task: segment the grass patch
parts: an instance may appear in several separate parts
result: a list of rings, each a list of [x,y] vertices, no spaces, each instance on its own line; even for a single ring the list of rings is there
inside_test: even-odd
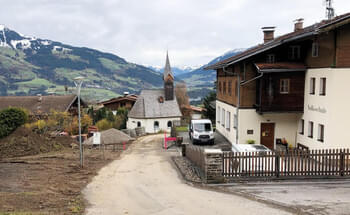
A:
[[[116,70],[120,70],[121,68],[121,66],[117,63],[112,60],[105,58],[98,58],[104,67],[113,71]]]
[[[25,86],[30,88],[35,87],[45,86],[50,87],[54,85],[54,84],[45,79],[37,78],[34,79],[30,81],[20,82],[15,83],[18,85]]]
[[[186,126],[182,126],[180,127],[176,127],[176,131],[179,132],[188,132],[188,127]]]

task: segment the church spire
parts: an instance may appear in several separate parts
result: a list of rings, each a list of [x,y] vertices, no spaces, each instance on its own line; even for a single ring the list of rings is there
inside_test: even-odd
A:
[[[166,59],[166,63],[165,65],[163,77],[164,83],[164,89],[165,99],[166,101],[175,99],[174,98],[174,77],[171,70],[168,54],[168,50],[167,52]]]
[[[174,78],[173,73],[172,73],[169,59],[168,55],[168,51],[167,50],[166,59],[166,63],[164,68],[163,79],[164,81],[168,78],[169,74],[173,80]]]

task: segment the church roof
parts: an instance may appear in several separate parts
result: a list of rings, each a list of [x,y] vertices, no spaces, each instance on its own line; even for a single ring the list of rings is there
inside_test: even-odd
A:
[[[169,75],[174,79],[173,73],[172,73],[169,59],[168,55],[168,51],[166,57],[166,62],[163,75],[163,80],[166,80]]]
[[[162,118],[177,117],[181,117],[182,115],[180,111],[179,106],[176,99],[172,100],[165,100],[164,89],[157,89],[153,90],[142,90],[140,95],[137,100],[130,112],[129,111],[128,117],[135,118]]]

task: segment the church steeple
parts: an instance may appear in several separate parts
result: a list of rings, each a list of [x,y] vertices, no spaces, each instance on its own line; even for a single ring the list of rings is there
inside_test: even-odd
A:
[[[164,88],[165,100],[173,100],[174,98],[174,78],[173,74],[171,70],[170,63],[168,55],[168,51],[167,50],[166,59],[166,63],[164,69],[163,77],[164,83]]]
[[[169,78],[175,79],[174,78],[173,73],[172,73],[169,59],[168,55],[168,51],[167,50],[166,59],[166,63],[164,69],[163,79],[164,81]]]

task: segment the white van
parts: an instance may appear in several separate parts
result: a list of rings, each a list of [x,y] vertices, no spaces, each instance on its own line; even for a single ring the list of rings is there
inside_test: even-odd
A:
[[[193,144],[200,143],[208,143],[213,145],[214,143],[214,133],[211,121],[208,119],[202,119],[198,120],[191,120],[191,122],[189,126],[189,137],[192,141]]]

